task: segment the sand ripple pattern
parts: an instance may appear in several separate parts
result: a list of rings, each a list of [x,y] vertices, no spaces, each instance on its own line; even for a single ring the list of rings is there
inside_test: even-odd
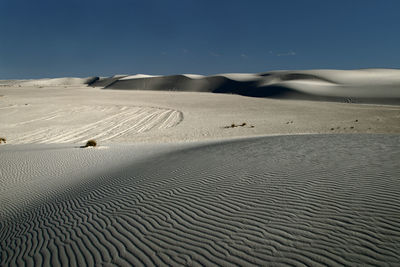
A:
[[[136,163],[88,180],[85,184],[61,195],[45,200],[30,210],[0,221],[1,266],[101,266],[154,266],[167,265],[218,266],[225,265],[258,266],[262,265],[303,266],[398,266],[400,259],[400,137],[384,135],[323,135],[319,136],[281,136],[231,142],[188,149],[149,159],[148,162]]]
[[[13,143],[74,143],[83,142],[91,139],[95,139],[99,141],[106,141],[125,136],[157,129],[164,129],[172,127],[176,125],[181,121],[183,117],[181,112],[174,110],[152,107],[112,106],[74,106],[65,108],[59,108],[54,111],[38,117],[9,125],[11,127],[28,127],[33,130],[22,134],[12,139]],[[81,118],[87,118],[86,121]]]

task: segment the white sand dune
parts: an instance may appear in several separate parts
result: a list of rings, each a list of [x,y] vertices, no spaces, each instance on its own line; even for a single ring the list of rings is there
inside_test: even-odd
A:
[[[89,77],[87,78],[53,78],[39,79],[23,80],[19,80],[4,82],[4,85],[23,86],[80,86],[90,84],[94,82],[99,78],[97,77]]]
[[[204,78],[204,75],[194,74],[182,74],[185,76],[192,79],[200,79]]]
[[[90,85],[98,87],[104,87],[104,88],[109,86],[113,83],[123,78],[129,76],[127,75],[115,75],[111,77],[100,77],[95,81],[91,83],[90,84]]]
[[[305,136],[281,136],[241,140],[184,147],[180,145],[163,147],[157,155],[157,147],[112,146],[107,149],[81,149],[68,145],[38,145],[4,146],[0,151],[2,166],[0,205],[0,225],[1,265],[69,266],[122,265],[126,266],[229,265],[256,266],[267,265],[314,266],[396,266],[400,260],[399,246],[400,240],[400,179],[400,137],[396,135],[309,135]]]
[[[321,70],[304,70],[274,71],[256,74],[246,73],[227,73],[207,76],[192,74],[171,75],[167,76],[139,74],[133,75],[115,75],[111,77],[67,78],[61,78],[30,80],[13,80],[0,81],[0,86],[37,86],[41,87],[56,86],[78,86],[87,85],[109,89],[136,90],[181,91],[222,93],[237,94],[247,96],[272,98],[332,101],[359,103],[392,104],[400,105],[400,69],[371,69],[349,70],[333,70],[323,69]]]
[[[30,112],[35,115],[31,118],[25,114],[26,111],[17,106],[8,106],[9,115],[2,120],[3,125],[2,128],[17,129],[25,129],[21,132],[17,131],[13,136],[11,143],[17,144],[32,143],[81,143],[91,139],[95,139],[102,142],[121,137],[158,129],[164,129],[176,126],[182,120],[182,116],[181,112],[175,110],[151,107],[129,106],[76,105],[57,106],[49,104],[44,109],[42,106],[30,107]],[[19,117],[22,120],[16,121]]]
[[[204,92],[208,92],[209,90],[208,82],[202,78],[194,77],[191,75],[182,75],[160,76],[156,76],[146,77],[142,75],[136,76],[129,76],[119,79],[114,80],[103,88],[112,89],[147,90],[174,91],[183,91]],[[91,85],[98,87],[98,83],[95,82]]]
[[[348,102],[400,104],[400,70],[394,69],[363,69],[361,70],[316,70],[294,71],[276,71],[258,74],[236,73],[219,74],[211,76],[188,75],[155,76],[139,75],[129,76],[118,79],[110,78],[107,83],[103,81],[94,82],[93,86],[102,87],[110,89],[143,90],[184,91],[227,93],[233,93],[247,96],[268,97],[286,99],[301,99]]]
[[[257,81],[262,79],[262,76],[258,75],[259,74],[243,73],[226,73],[224,74],[220,74],[212,76],[210,77],[224,77],[231,80],[240,82],[253,81],[251,82]]]
[[[156,75],[137,74],[136,75],[124,76],[121,77],[120,80],[128,80],[132,79],[147,78],[160,77]],[[115,75],[114,77],[116,77]]]
[[[389,98],[400,98],[400,70],[388,69],[364,69],[362,70],[321,70],[299,71],[283,71],[263,74],[266,78],[261,86],[279,86],[288,88],[309,94],[336,97]]]

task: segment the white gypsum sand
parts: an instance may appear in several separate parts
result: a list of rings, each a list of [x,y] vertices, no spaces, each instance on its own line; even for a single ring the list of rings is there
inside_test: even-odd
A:
[[[34,119],[27,119],[25,114],[19,114],[26,120],[15,123],[11,122],[7,124],[9,128],[26,128],[37,125],[30,130],[25,131],[12,139],[12,143],[80,143],[90,139],[95,139],[103,142],[121,136],[135,134],[148,131],[155,129],[163,129],[175,126],[181,121],[182,114],[178,111],[168,109],[134,106],[105,106],[97,105],[93,106],[79,105],[69,105],[63,106],[49,105],[44,109],[39,106],[40,112],[50,110],[41,116],[34,116]],[[19,108],[14,114],[16,118],[19,112],[25,112]],[[32,106],[31,111],[37,110]]]
[[[304,135],[300,136],[282,136],[248,139],[186,147],[176,146],[162,147],[159,154],[152,152],[152,146],[113,146],[105,150],[82,150],[70,145],[17,146],[15,150],[9,146],[0,152],[6,167],[20,161],[20,168],[5,168],[3,174],[17,179],[3,188],[6,194],[1,195],[1,229],[2,265],[12,265],[24,262],[37,265],[95,265],[100,264],[133,265],[246,265],[285,264],[299,266],[334,265],[394,265],[400,260],[397,246],[400,241],[399,231],[400,183],[398,179],[400,142],[399,135]]]
[[[177,142],[252,136],[309,133],[400,133],[400,106],[361,105],[327,102],[295,101],[276,100],[264,98],[245,97],[231,94],[218,94],[186,92],[104,90],[99,88],[71,86],[73,87],[5,87],[0,89],[1,98],[0,103],[0,134],[8,139],[8,144],[37,143],[58,143],[62,142],[79,144],[95,137],[108,143],[131,142]],[[229,125],[246,123],[245,127],[224,128]]]
[[[56,266],[131,265],[274,265],[313,266],[396,265],[400,260],[399,248],[400,236],[399,161],[400,105],[379,105],[383,98],[396,103],[399,92],[397,70],[359,70],[355,71],[313,70],[309,71],[284,71],[256,74],[227,74],[204,76],[189,74],[158,77],[118,75],[110,78],[33,80],[0,82],[0,136],[7,139],[7,144],[0,144],[0,265]],[[350,97],[358,103],[348,92],[356,92],[356,99],[368,91],[370,104],[356,104],[328,102],[324,95],[329,90],[339,95],[339,100]],[[278,92],[278,99],[247,97],[235,94],[251,95],[259,89]],[[94,148],[81,148],[88,139],[96,139],[98,146]],[[304,101],[304,96],[325,101]]]
[[[284,99],[299,99],[333,101],[347,101],[363,103],[377,103],[400,104],[400,70],[394,69],[362,69],[360,70],[313,70],[291,71],[276,71],[256,74],[242,73],[228,73],[209,76],[193,75],[180,75],[160,76],[137,75],[118,78],[112,77],[92,82],[93,86],[104,87],[109,89],[142,90],[185,91],[225,93],[233,93],[248,96],[266,97]]]

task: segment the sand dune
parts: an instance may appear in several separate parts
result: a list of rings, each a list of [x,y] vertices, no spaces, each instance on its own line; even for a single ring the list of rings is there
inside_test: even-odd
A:
[[[299,91],[307,94],[331,97],[377,98],[400,98],[400,70],[386,69],[365,69],[363,70],[322,70],[300,71],[292,72],[286,71],[267,73],[262,74],[266,78],[261,86],[267,87],[272,86],[279,86]]]
[[[0,81],[0,86],[77,86],[88,85],[107,89],[136,90],[182,91],[191,92],[206,92],[236,94],[255,97],[264,97],[284,99],[318,100],[325,101],[384,104],[400,104],[400,69],[371,69],[349,70],[335,70],[321,69],[323,70],[274,71],[256,74],[246,73],[229,73],[207,76],[192,74],[171,75],[167,76],[139,74],[133,75],[115,75],[111,77],[67,78],[62,78],[31,80]]]
[[[233,93],[247,96],[299,99],[334,101],[348,102],[373,103],[400,104],[400,70],[390,69],[364,69],[362,70],[316,70],[294,71],[278,71],[256,74],[232,73],[209,76],[178,75],[166,76],[152,76],[140,75],[123,77],[119,79],[111,78],[107,84],[101,81],[94,82],[92,86],[98,86],[110,89],[147,90],[186,91],[224,93]]]
[[[111,77],[100,77],[95,81],[89,84],[92,86],[101,87],[108,87],[108,86],[122,78],[128,76],[126,75],[115,75]]]
[[[4,168],[2,179],[19,178],[4,184],[0,198],[0,223],[1,265],[71,266],[118,265],[174,265],[233,265],[252,266],[267,265],[316,266],[396,265],[400,260],[398,245],[400,241],[399,160],[400,140],[398,135],[311,135],[307,136],[279,136],[208,144],[189,147],[170,147],[160,154],[150,152],[143,156],[144,151],[158,151],[153,147],[139,149],[134,146],[113,146],[106,149],[79,149],[69,145],[3,147],[0,151],[2,162],[8,166],[19,160],[20,168]],[[43,186],[48,189],[36,194]],[[70,171],[64,175],[60,169]]]
[[[24,129],[23,132],[19,132],[14,133],[10,143],[14,144],[35,143],[81,143],[92,138],[102,142],[106,141],[126,135],[131,135],[153,130],[170,128],[178,124],[182,120],[182,116],[181,112],[175,110],[151,107],[86,105],[67,105],[55,106],[50,104],[44,108],[43,106],[30,107],[30,112],[35,115],[31,118],[25,114],[25,110],[17,105],[6,107],[2,128],[4,132],[7,129]],[[48,112],[43,112],[40,110],[51,110]]]
[[[99,79],[97,78],[99,77],[90,77],[86,78],[54,78],[42,79],[20,80],[16,80],[12,81],[4,82],[4,85],[23,86],[78,86],[87,85],[92,83]]]
[[[208,84],[205,80],[197,78],[193,79],[185,75],[173,75],[171,76],[165,76],[143,77],[126,77],[115,81],[111,84],[104,88],[110,89],[149,90],[177,91],[199,91],[208,92]],[[92,85],[97,86],[97,84],[95,83]]]

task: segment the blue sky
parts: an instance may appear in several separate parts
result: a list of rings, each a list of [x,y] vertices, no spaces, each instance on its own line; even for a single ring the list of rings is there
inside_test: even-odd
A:
[[[323,68],[346,69],[379,67],[384,68],[400,68],[400,1],[396,0],[273,0],[245,0],[241,1],[229,0],[143,0],[139,1],[115,0],[0,0],[0,79],[32,78],[73,76],[77,77],[143,73],[150,74],[172,74],[187,73],[210,74],[229,72],[261,72],[280,69],[306,69]]]

